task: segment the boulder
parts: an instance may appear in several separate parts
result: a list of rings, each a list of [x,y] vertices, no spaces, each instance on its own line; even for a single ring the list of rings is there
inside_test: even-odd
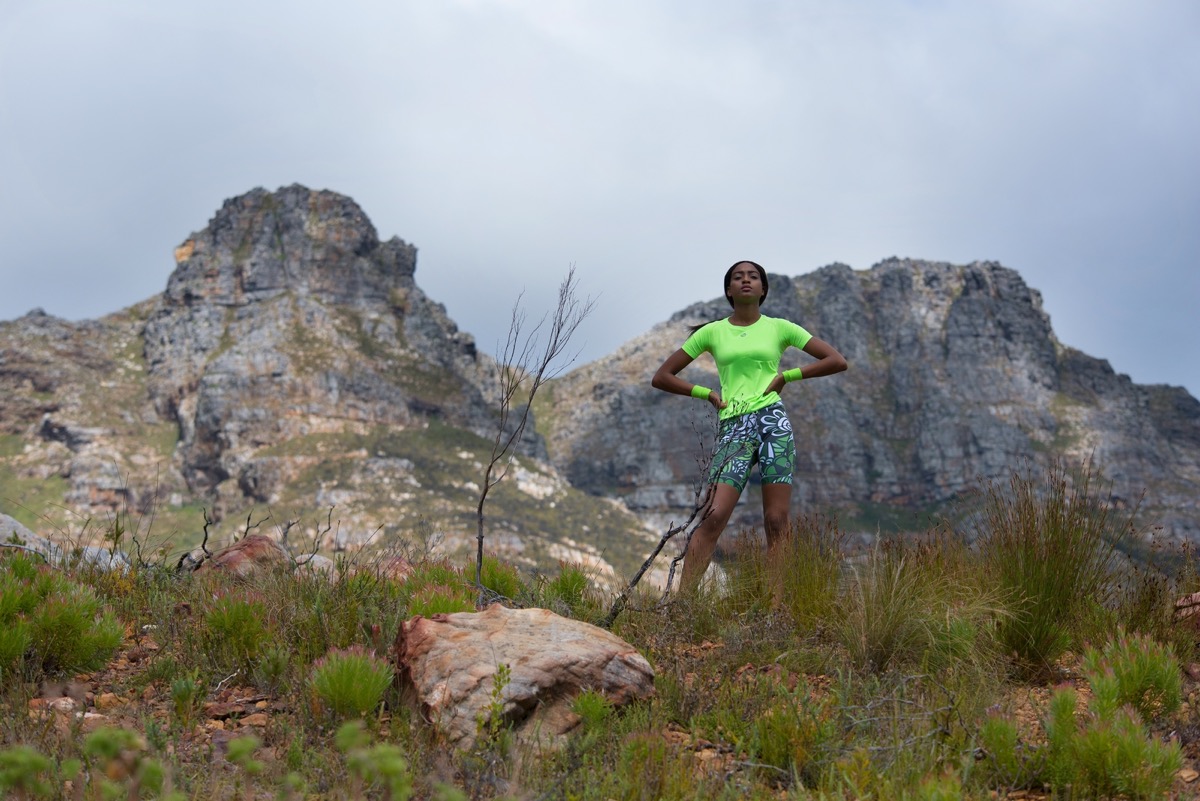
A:
[[[281,544],[265,535],[259,534],[250,534],[231,545],[218,551],[200,563],[195,569],[197,573],[218,571],[241,577],[248,577],[256,573],[292,564],[291,557]]]
[[[426,720],[436,726],[449,742],[460,748],[473,747],[494,700],[502,702],[504,723],[513,728],[519,739],[553,746],[580,723],[571,709],[573,699],[585,689],[600,692],[617,706],[653,696],[653,667],[632,645],[606,630],[541,609],[509,609],[495,603],[482,612],[441,614],[428,618],[418,616],[402,624],[393,651],[399,670],[397,679]],[[495,678],[502,664],[509,668],[509,678],[497,689]]]

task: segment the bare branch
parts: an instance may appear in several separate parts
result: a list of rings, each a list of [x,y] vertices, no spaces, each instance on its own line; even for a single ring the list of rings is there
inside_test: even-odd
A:
[[[490,459],[485,468],[477,509],[477,550],[476,583],[480,590],[478,605],[483,606],[482,568],[484,538],[485,504],[490,490],[506,478],[516,450],[524,436],[537,392],[546,381],[557,376],[577,358],[578,353],[566,360],[562,357],[577,328],[595,308],[595,300],[590,297],[581,302],[576,295],[578,287],[573,264],[559,286],[556,308],[530,329],[521,306],[524,293],[520,294],[513,306],[508,334],[498,357],[497,377],[499,388],[497,426]]]

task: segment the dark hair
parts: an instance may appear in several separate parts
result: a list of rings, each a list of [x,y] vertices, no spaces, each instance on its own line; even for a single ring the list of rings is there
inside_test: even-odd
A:
[[[760,305],[765,302],[769,289],[769,284],[767,272],[762,266],[755,262],[748,260],[738,260],[728,268],[724,276],[723,284],[727,300],[732,309],[734,305],[732,298],[728,293],[730,286],[734,269],[743,264],[748,264],[756,268],[759,274],[763,289],[763,293],[759,300]],[[718,318],[695,326],[688,326],[689,334],[695,332],[709,324],[724,318]]]

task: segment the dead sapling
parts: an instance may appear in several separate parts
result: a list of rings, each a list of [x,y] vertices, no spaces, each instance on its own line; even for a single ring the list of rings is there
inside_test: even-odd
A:
[[[564,357],[571,339],[579,326],[594,309],[595,301],[591,296],[581,301],[577,296],[577,280],[573,264],[559,286],[556,307],[529,330],[522,306],[523,291],[513,305],[507,338],[497,358],[498,398],[498,419],[490,457],[485,467],[477,508],[477,557],[475,583],[479,593],[477,605],[482,608],[486,597],[482,577],[485,533],[485,504],[490,491],[506,477],[529,420],[535,395],[544,383],[556,377],[577,358],[578,352]]]

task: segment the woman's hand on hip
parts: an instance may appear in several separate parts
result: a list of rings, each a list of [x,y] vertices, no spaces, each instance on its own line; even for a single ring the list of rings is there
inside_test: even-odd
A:
[[[707,399],[718,411],[723,410],[727,404],[721,397],[719,392],[714,390],[709,395]]]
[[[783,376],[781,374],[775,376],[764,391],[763,396],[767,395],[773,392],[780,393],[786,382]]]

